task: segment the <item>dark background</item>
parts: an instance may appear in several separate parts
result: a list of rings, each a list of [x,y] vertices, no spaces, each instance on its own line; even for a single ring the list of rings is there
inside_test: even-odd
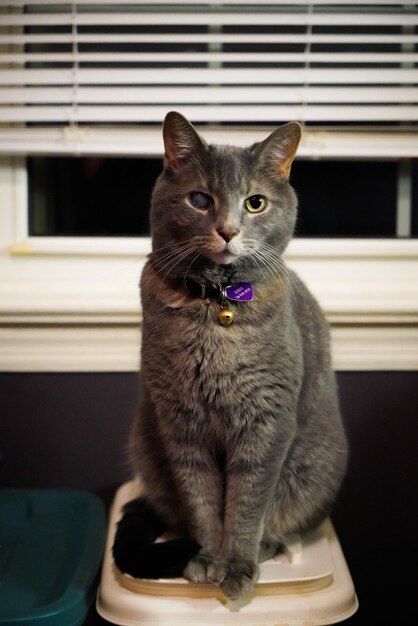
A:
[[[353,578],[360,604],[359,612],[344,623],[350,626],[368,626],[381,625],[407,626],[415,624],[416,587],[416,559],[413,552],[416,541],[417,519],[415,513],[417,496],[418,404],[418,372],[339,372],[338,377],[342,407],[351,450],[349,469],[332,517]],[[137,402],[137,375],[128,373],[93,373],[89,374],[0,374],[1,413],[0,418],[0,485],[4,487],[47,487],[80,488],[99,493],[108,505],[117,486],[130,477],[125,461],[125,449],[131,421]],[[105,624],[92,610],[86,624]]]

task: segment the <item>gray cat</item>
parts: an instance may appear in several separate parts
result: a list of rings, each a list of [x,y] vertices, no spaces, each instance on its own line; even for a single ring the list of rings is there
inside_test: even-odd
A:
[[[151,218],[153,248],[140,279],[143,309],[141,405],[130,445],[133,467],[144,483],[144,497],[126,507],[113,550],[118,567],[135,575],[175,575],[180,566],[189,581],[218,583],[226,597],[234,600],[251,592],[258,575],[259,563],[277,554],[289,534],[315,528],[329,512],[345,472],[347,449],[330,359],[328,327],[319,306],[302,281],[284,265],[283,253],[294,231],[297,199],[288,179],[301,134],[300,125],[291,122],[277,129],[267,139],[248,148],[207,145],[184,116],[171,111],[164,121],[165,162],[153,192]],[[149,545],[166,528],[177,531],[180,544],[168,554],[174,569],[166,571]],[[138,563],[147,563],[144,571]]]

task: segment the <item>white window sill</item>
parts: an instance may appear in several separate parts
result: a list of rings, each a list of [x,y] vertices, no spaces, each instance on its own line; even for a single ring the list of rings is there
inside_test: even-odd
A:
[[[75,241],[66,241],[59,253],[35,251],[30,240],[21,248],[0,256],[0,371],[132,371],[138,369],[141,314],[137,284],[144,261],[144,252],[134,255],[136,240],[128,240],[124,251],[118,250],[121,241],[109,242],[107,253],[105,243],[95,242],[96,251],[76,252]],[[327,240],[295,240],[289,249],[288,261],[304,279],[320,302],[331,325],[334,366],[340,370],[413,370],[418,368],[418,242]],[[139,247],[147,247],[147,242],[141,241]]]

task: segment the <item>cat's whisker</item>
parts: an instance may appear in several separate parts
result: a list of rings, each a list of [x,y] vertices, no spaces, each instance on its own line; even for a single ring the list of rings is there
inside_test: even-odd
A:
[[[254,252],[258,253],[258,255],[263,257],[266,259],[268,259],[274,269],[277,271],[277,269],[281,265],[277,263],[277,259],[271,255],[269,249],[265,247],[265,245],[259,242],[254,250]]]
[[[255,253],[253,257],[254,261],[261,273],[265,281],[267,282],[268,279],[267,278],[264,272],[262,267],[259,263],[258,260],[258,256],[255,250]]]
[[[294,295],[298,294],[299,296],[303,296],[303,292],[299,284],[294,278],[292,274],[288,269],[280,253],[268,244],[261,244],[261,248],[264,252],[277,266],[286,276],[290,287]]]
[[[292,296],[295,300],[295,291],[291,282],[288,274],[285,267],[277,263],[277,260],[273,259],[265,252],[267,258],[269,258],[270,263],[274,263],[275,270],[282,284],[285,288],[285,292],[289,303]]]
[[[174,250],[171,250],[157,259],[156,258],[155,264],[158,269],[156,271],[156,275],[160,274],[164,271],[167,270],[162,280],[163,283],[169,273],[178,265],[190,255],[198,250],[200,250],[204,244],[208,244],[211,240],[211,238],[207,236],[197,236],[190,240],[177,244]],[[194,262],[200,255],[200,251],[192,260],[187,269],[187,274]],[[171,248],[172,246],[166,246]]]
[[[180,251],[175,255],[172,256],[157,272],[157,274],[161,274],[163,271],[167,270],[163,280],[164,280],[166,276],[170,273],[170,271],[176,267],[185,259],[192,253],[197,249],[191,245],[186,248]]]
[[[269,271],[273,278],[278,281],[282,285],[283,290],[284,299],[287,305],[289,300],[289,296],[288,283],[285,279],[286,279],[286,275],[280,272],[278,268],[273,265],[271,261],[259,250],[257,253],[258,258]]]
[[[269,269],[271,274],[282,284],[286,300],[288,300],[291,292],[295,296],[294,290],[290,280],[289,279],[290,277],[284,264],[279,254],[270,247],[266,244],[260,244],[258,252],[259,258],[263,258],[265,264]]]
[[[271,264],[264,256],[260,251],[255,251],[254,254],[254,259],[258,259],[262,264],[268,271],[272,278],[276,280],[281,280],[280,276],[275,269]]]
[[[156,272],[157,274],[164,270],[177,255],[188,249],[192,252],[196,247],[196,243],[199,244],[199,242],[187,240],[179,242],[153,250],[152,255],[154,258],[154,264],[157,269]],[[156,254],[159,251],[170,248],[170,250],[164,254],[160,256]]]
[[[176,249],[169,252],[159,258],[155,259],[155,266],[158,268],[156,272],[158,274],[171,264],[171,261],[187,250],[191,251],[195,249],[195,246],[189,242],[183,245],[179,245]]]
[[[160,286],[156,296],[157,300],[165,280],[172,270],[176,267],[191,254],[196,251],[196,247],[194,244],[190,244],[187,246],[183,246],[181,250],[178,255],[171,258],[169,262],[165,264],[164,269],[168,269],[162,278]],[[157,275],[163,271],[163,267],[155,273]]]
[[[304,292],[301,286],[295,278],[293,274],[289,270],[289,269],[285,264],[283,260],[282,259],[281,264],[283,270],[286,274],[288,280],[294,292],[298,294],[299,296],[304,297]]]
[[[177,251],[170,258],[166,259],[164,263],[159,265],[161,266],[155,272],[156,276],[161,277],[161,284],[163,284],[168,275],[173,271],[175,267],[181,263],[183,259],[187,258],[194,248],[187,246],[187,247]]]
[[[189,244],[190,242],[190,238],[182,240],[181,240],[159,247],[160,248],[155,248],[152,250],[152,254],[154,254],[160,252],[164,250],[176,248],[183,245],[184,244]]]
[[[250,238],[246,238],[243,243],[252,256],[255,262],[257,257],[269,271],[269,272],[275,279],[279,280],[283,287],[286,299],[289,299],[289,289],[295,298],[295,290],[299,290],[299,287],[296,283],[294,286],[292,279],[292,275],[289,273],[280,253],[267,243],[263,243],[255,239]],[[256,263],[260,270],[260,266]]]
[[[199,258],[200,254],[200,252],[198,252],[193,258],[186,270],[183,281],[183,285],[185,285],[186,284],[187,276],[188,273],[191,268],[196,260]]]
[[[243,241],[244,249],[245,253],[249,255],[254,261],[263,277],[267,283],[268,279],[262,268],[262,267],[258,261],[260,260],[265,267],[266,265],[264,258],[263,260],[259,248],[261,243],[255,239],[245,238]],[[267,268],[271,274],[271,268],[267,267]]]
[[[186,246],[190,245],[190,240],[183,240],[185,241],[180,241],[172,244],[168,246],[166,246],[156,249],[152,251],[152,256],[157,258],[160,259],[171,254],[172,253],[177,251],[185,247]],[[161,255],[159,253],[164,250],[168,251]]]

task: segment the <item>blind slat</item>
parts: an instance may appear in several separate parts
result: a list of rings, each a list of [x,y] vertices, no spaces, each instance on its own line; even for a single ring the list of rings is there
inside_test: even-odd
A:
[[[127,155],[162,156],[163,148],[160,125],[154,127],[134,125],[105,128],[98,126],[85,129],[73,125],[62,128],[16,128],[0,129],[0,152],[18,155],[30,153],[41,154],[60,154]],[[301,157],[394,159],[401,158],[418,158],[418,143],[416,133],[381,130],[344,131],[328,130],[321,127],[318,132],[310,130],[305,130],[298,153]],[[209,143],[224,143],[226,139],[233,144],[248,146],[260,140],[260,136],[266,136],[273,131],[275,126],[254,127],[233,125],[220,127],[204,126],[200,130]]]
[[[270,87],[263,95],[263,102],[268,104],[293,103],[362,103],[418,103],[418,88],[394,87],[375,88],[371,87],[274,87]],[[142,88],[132,87],[87,87],[79,86],[76,95],[78,103],[117,104],[122,102],[128,104],[178,104],[179,94],[168,87],[146,87]],[[260,103],[260,87],[211,87],[201,86],[196,88],[190,87],[182,87],[182,95],[183,103],[199,104],[212,103]],[[48,88],[0,88],[0,103],[31,104],[72,104],[74,100],[74,88],[65,86]]]
[[[80,13],[75,14],[47,13],[40,15],[28,14],[2,15],[1,21],[3,26],[70,26],[74,24],[78,26],[123,26],[200,25],[235,25],[270,26],[275,25],[298,26],[314,25],[331,26],[413,26],[418,24],[418,15],[404,11],[397,13],[382,14],[376,13],[285,13],[279,12],[264,13],[260,12],[220,13],[103,13],[86,14]]]
[[[80,51],[75,54],[50,52],[46,53],[6,54],[0,56],[1,64],[16,63],[58,63],[74,61],[78,63],[153,63],[157,65],[164,63],[249,63],[320,63],[329,64],[333,63],[350,64],[393,64],[416,63],[418,59],[418,53],[337,53],[333,52],[327,53],[284,53],[210,52],[199,52],[159,53],[157,60],[155,53],[132,53],[116,52],[108,53],[104,52],[94,53]]]
[[[295,33],[291,34],[279,33],[272,34],[264,32],[261,39],[259,34],[243,33],[237,34],[213,33],[204,32],[197,34],[189,33],[175,34],[177,33],[132,34],[126,33],[122,34],[77,34],[77,44],[92,43],[115,43],[123,45],[130,43],[149,43],[153,44],[164,43],[227,43],[248,45],[249,44],[279,44],[288,43],[293,44],[308,43],[315,44],[319,43],[332,45],[341,44],[393,44],[399,46],[405,44],[418,44],[418,35],[412,34],[358,34],[354,33],[348,34],[339,34],[337,41],[335,34],[317,33]],[[50,34],[32,34],[22,33],[17,35],[8,34],[6,35],[0,34],[0,45],[13,44],[22,45],[31,44],[61,44],[72,43],[73,35],[62,33],[58,35]]]
[[[334,121],[362,121],[365,117],[372,121],[396,120],[401,121],[418,121],[418,107],[405,105],[400,109],[394,106],[360,105],[356,107],[348,106],[321,106],[311,105],[307,114],[303,105],[262,105],[258,107],[234,104],[220,106],[212,105],[197,107],[182,105],[182,111],[191,121],[208,122],[258,122],[262,120],[266,123],[278,121],[278,119],[299,120],[303,119],[316,122]],[[14,123],[23,121],[34,122],[62,122],[73,123],[77,121],[89,123],[98,122],[120,122],[127,123],[150,122],[159,123],[167,111],[166,106],[98,106],[78,105],[76,109],[72,107],[41,107],[33,106],[29,108],[16,106],[12,108],[0,108],[0,122]]]
[[[218,68],[193,69],[180,67],[171,69],[162,68],[157,71],[153,68],[145,69],[79,69],[75,72],[71,69],[49,70],[36,69],[14,70],[0,70],[0,84],[9,85],[41,84],[45,85],[66,84],[112,84],[116,85],[127,84],[154,84],[158,85],[167,84],[178,86],[179,101],[181,101],[181,85],[194,84],[240,84],[244,85],[255,84],[342,84],[347,83],[347,75],[339,69],[305,69],[266,69]],[[353,78],[354,84],[413,84],[418,82],[418,72],[414,69],[386,69],[378,68],[364,69],[357,69]]]

